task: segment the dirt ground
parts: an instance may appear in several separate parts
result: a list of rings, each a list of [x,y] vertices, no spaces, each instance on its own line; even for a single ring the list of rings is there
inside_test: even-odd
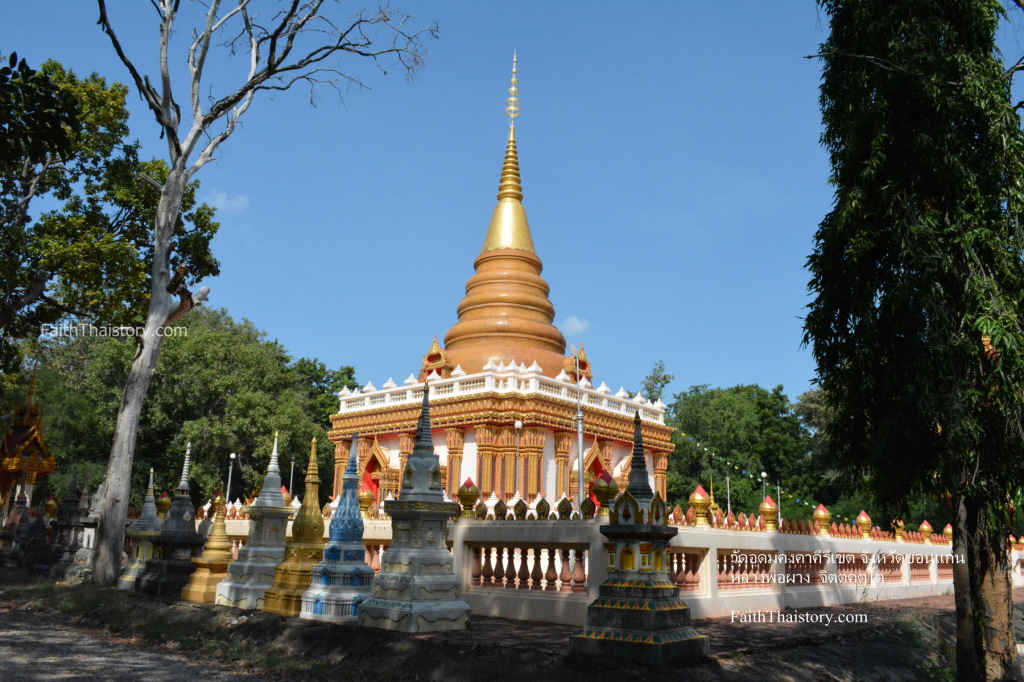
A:
[[[490,680],[514,674],[517,679],[573,681],[691,680],[814,681],[931,680],[952,679],[944,661],[952,646],[953,606],[952,596],[785,611],[787,621],[799,614],[809,622],[770,622],[772,612],[766,612],[765,622],[753,623],[724,618],[693,621],[694,628],[709,637],[711,659],[691,667],[651,668],[600,660],[575,662],[575,669],[566,666],[567,640],[576,627],[476,617],[467,631],[414,635],[289,619],[263,613],[181,603],[167,603],[133,594],[133,607],[159,618],[160,622],[216,633],[218,637],[263,648],[278,647],[285,656],[323,660],[322,678],[336,680]],[[223,657],[192,652],[186,656],[166,647],[118,638],[88,614],[70,617],[41,605],[18,600],[17,588],[8,588],[0,596],[0,680],[97,680],[133,678],[145,680],[227,680],[296,679],[286,671],[253,670],[244,660],[224,664]],[[1014,591],[1018,641],[1024,641],[1024,590]]]

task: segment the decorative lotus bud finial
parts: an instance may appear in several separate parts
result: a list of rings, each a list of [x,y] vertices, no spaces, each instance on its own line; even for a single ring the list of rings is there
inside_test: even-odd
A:
[[[856,523],[860,531],[861,537],[863,539],[871,539],[870,530],[872,521],[869,515],[863,509],[856,518]]]
[[[774,500],[770,496],[766,495],[759,507],[759,512],[764,519],[766,532],[774,532],[778,531],[778,507]]]
[[[268,466],[268,473],[280,474],[278,448],[278,432],[275,430],[273,447],[269,465]]]
[[[475,518],[475,505],[481,496],[481,492],[471,478],[467,477],[466,481],[458,490],[456,494],[462,506],[461,518]]]
[[[813,518],[817,528],[817,535],[825,537],[830,536],[829,523],[831,519],[831,515],[823,504],[819,504],[813,513]]]
[[[512,75],[510,80],[509,95],[507,99],[507,106],[505,110],[506,115],[510,118],[510,125],[514,127],[515,118],[520,115],[518,92],[517,67],[517,54],[514,50],[513,60]]]
[[[709,527],[708,516],[708,511],[710,504],[710,500],[706,492],[700,484],[690,496],[688,501],[694,512],[694,526],[708,528]]]

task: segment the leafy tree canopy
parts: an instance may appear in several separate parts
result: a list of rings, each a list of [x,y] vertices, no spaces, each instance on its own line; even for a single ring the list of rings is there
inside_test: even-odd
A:
[[[669,459],[668,496],[672,503],[685,507],[690,494],[699,483],[708,489],[714,477],[716,501],[726,508],[726,475],[729,475],[733,511],[755,512],[762,499],[761,471],[766,471],[769,491],[774,499],[776,482],[785,489],[816,490],[815,475],[810,469],[809,450],[810,437],[793,411],[781,385],[770,391],[756,385],[741,385],[723,389],[700,385],[676,395],[666,414],[671,425],[677,428],[675,453]]]
[[[12,138],[3,143],[10,152],[0,163],[0,364],[7,371],[16,368],[19,357],[14,340],[34,338],[54,323],[70,320],[116,326],[139,324],[148,300],[148,280],[152,262],[152,233],[159,196],[139,175],[162,179],[169,173],[163,161],[139,161],[136,144],[127,142],[126,86],[116,83],[109,85],[96,73],[83,79],[51,60],[29,78],[0,77],[0,130],[12,130]],[[209,244],[218,227],[212,208],[196,201],[197,181],[187,187],[174,235],[172,266],[187,267],[186,284],[220,271],[210,251]],[[75,116],[41,116],[22,91],[11,94],[15,84],[39,81],[37,98],[46,95],[72,108]],[[34,218],[29,209],[42,198],[55,207]],[[64,137],[47,145],[22,143],[17,140],[54,137]]]
[[[132,480],[132,504],[140,505],[150,466],[155,469],[157,489],[172,492],[180,476],[186,444],[191,441],[193,461],[191,481],[195,502],[204,504],[227,478],[230,452],[237,453],[232,480],[232,499],[245,497],[260,487],[272,449],[274,431],[280,432],[279,455],[284,480],[287,485],[291,464],[295,462],[295,489],[301,497],[312,437],[316,437],[323,505],[332,491],[334,451],[328,440],[321,389],[333,387],[340,376],[354,382],[351,366],[329,371],[317,359],[292,359],[281,345],[270,340],[249,321],[236,322],[222,310],[201,307],[176,324],[188,333],[167,337],[153,381],[155,386],[142,417],[137,457]],[[39,396],[49,448],[57,455],[61,473],[48,483],[49,493],[62,498],[71,465],[92,469],[94,488],[108,455],[121,394],[136,347],[132,340],[104,337],[60,338],[47,346],[43,354]],[[328,400],[337,411],[337,399],[328,394]]]

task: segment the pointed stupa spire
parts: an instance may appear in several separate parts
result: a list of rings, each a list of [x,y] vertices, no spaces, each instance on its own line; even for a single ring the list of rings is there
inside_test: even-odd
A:
[[[434,449],[431,431],[429,407],[429,385],[425,385],[412,453],[408,457],[403,476],[400,498],[401,502],[443,502],[443,491],[440,481],[440,464]]]
[[[72,473],[63,501],[66,503],[70,501],[77,503],[79,498],[79,494],[77,478],[77,468],[72,468]]]
[[[444,342],[451,363],[460,365],[467,373],[479,372],[493,357],[496,363],[538,364],[544,374],[553,377],[561,370],[565,351],[565,338],[553,323],[555,311],[548,297],[549,286],[541,276],[543,265],[536,252],[524,207],[514,123],[520,113],[516,55],[514,57],[511,84],[505,113],[510,117],[508,138],[495,207],[481,251],[474,264],[477,273],[467,281],[466,295],[458,307],[459,320],[446,334]],[[421,372],[421,378],[429,373]]]
[[[156,500],[154,490],[154,471],[151,467],[149,474],[149,481],[144,501],[139,516],[131,526],[131,531],[149,531],[154,532],[159,530],[158,511],[156,507]]]
[[[188,495],[190,492],[189,481],[189,477],[191,450],[191,442],[188,442],[186,452],[182,474],[182,477],[176,489],[176,494]]]
[[[293,541],[297,543],[323,543],[322,537],[324,529],[324,522],[319,505],[319,488],[320,480],[318,474],[316,440],[314,436],[311,445],[311,451],[305,479],[306,485],[302,503],[293,523]]]
[[[282,491],[282,483],[280,475],[278,448],[278,432],[275,431],[273,447],[270,460],[261,490],[253,503],[253,507],[267,507],[282,508],[287,506]]]
[[[515,118],[520,115],[516,58],[514,54],[511,83],[505,112],[510,118],[509,134],[497,197],[499,203],[495,208],[484,244],[482,252],[498,249],[517,249],[536,254],[525,211],[521,203],[523,198],[515,136]]]
[[[346,481],[352,480],[358,482],[357,466],[358,464],[358,432],[352,434],[352,441],[349,455],[345,471],[343,475],[343,480]]]
[[[632,455],[630,466],[629,480],[627,489],[634,498],[642,504],[653,499],[654,495],[648,477],[648,473],[642,440],[640,413],[637,410],[634,421],[634,435]]]

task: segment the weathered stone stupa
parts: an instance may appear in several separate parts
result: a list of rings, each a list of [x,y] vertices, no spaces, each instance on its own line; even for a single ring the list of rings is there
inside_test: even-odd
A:
[[[0,555],[8,565],[15,565],[21,554],[20,545],[23,535],[27,532],[29,516],[27,502],[27,497],[23,486],[19,492],[14,505],[3,527],[0,531]]]
[[[159,533],[163,524],[163,519],[159,518],[156,503],[154,491],[154,471],[151,467],[149,478],[149,483],[139,517],[131,525],[125,533],[132,539],[132,555],[127,562],[124,570],[117,583],[118,589],[129,590],[135,590],[137,577],[144,571],[146,561],[153,557],[153,545],[152,541]]]
[[[191,576],[188,584],[181,592],[182,599],[198,603],[214,603],[217,585],[227,576],[227,567],[233,558],[231,540],[227,533],[225,521],[226,513],[225,501],[221,492],[218,492],[213,501],[214,515],[212,526],[201,556],[192,558],[192,562],[197,568]]]
[[[273,585],[266,590],[262,611],[293,617],[300,614],[303,594],[310,586],[313,566],[322,561],[324,544],[324,522],[318,502],[320,481],[316,456],[316,438],[312,440],[311,452],[306,477],[306,487],[303,501],[292,525],[292,541],[285,546],[285,560],[276,567]]]
[[[81,535],[83,528],[81,524],[81,516],[79,508],[79,493],[77,485],[77,471],[73,470],[65,495],[60,504],[56,518],[51,524],[54,530],[54,544],[64,549],[61,558],[51,570],[51,578],[55,580],[63,580],[68,569],[73,563],[75,554],[79,548]]]
[[[384,556],[378,576],[374,579],[372,597],[364,602],[360,609],[362,626],[414,633],[464,629],[469,623],[470,608],[461,598],[459,582],[453,571],[453,558],[447,547],[447,523],[460,510],[457,503],[444,501],[439,462],[433,448],[429,410],[429,386],[425,386],[414,446],[406,464],[399,499],[385,502],[384,510],[392,518],[393,540]]]
[[[161,532],[153,539],[154,557],[147,560],[144,571],[136,580],[136,589],[145,593],[177,598],[196,567],[190,561],[201,552],[204,539],[195,529],[195,509],[189,493],[190,443],[186,452],[182,476],[169,509]]]
[[[104,496],[105,482],[101,482],[89,504],[87,485],[83,488],[83,493],[79,503],[86,508],[81,517],[82,530],[80,548],[75,552],[73,565],[69,567],[66,573],[66,578],[70,580],[90,580],[93,572],[93,558],[97,526],[100,518],[100,505]]]
[[[243,512],[248,514],[250,522],[247,544],[238,551],[238,558],[228,566],[227,576],[216,588],[216,604],[246,609],[257,609],[262,607],[265,593],[273,584],[276,566],[284,559],[287,521],[291,511],[283,497],[278,457],[278,437],[275,432],[273,450],[261,491],[252,505],[243,508]]]
[[[689,609],[679,598],[679,589],[665,572],[668,542],[679,530],[665,524],[665,503],[650,487],[642,448],[640,416],[636,414],[633,459],[628,488],[614,501],[611,513],[611,525],[600,525],[600,530],[614,545],[610,552],[608,579],[599,587],[599,596],[588,608],[587,625],[570,639],[570,656],[614,658],[659,665],[698,660],[707,656],[708,639],[689,626]]]
[[[335,622],[357,622],[360,604],[370,594],[374,571],[366,562],[363,541],[364,526],[361,515],[357,495],[358,480],[357,470],[358,452],[354,441],[345,472],[341,495],[330,521],[328,540],[323,553],[323,561],[313,568],[311,586],[303,596],[300,617],[308,619]]]

